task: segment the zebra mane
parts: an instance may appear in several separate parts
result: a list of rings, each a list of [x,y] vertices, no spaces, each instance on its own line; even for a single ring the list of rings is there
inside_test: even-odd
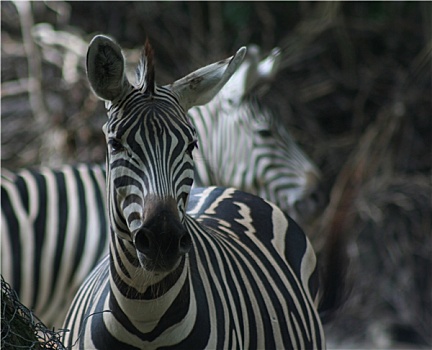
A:
[[[139,64],[137,68],[136,75],[137,84],[139,89],[143,91],[143,93],[153,95],[155,91],[155,77],[154,60],[153,55],[154,57],[154,51],[147,37],[145,44]]]

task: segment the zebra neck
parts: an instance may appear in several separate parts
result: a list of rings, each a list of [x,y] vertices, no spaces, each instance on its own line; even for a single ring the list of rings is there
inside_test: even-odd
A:
[[[219,117],[223,117],[223,107],[217,95],[211,102],[204,106],[200,106],[190,109],[188,113],[191,121],[197,132],[200,136],[198,139],[198,146],[194,151],[195,174],[194,179],[194,187],[202,187],[212,185],[221,185],[216,176],[216,163],[220,150],[222,144],[225,145],[226,143],[215,144],[215,140],[218,138],[214,135],[219,127],[220,119]]]
[[[194,151],[195,173],[195,187],[218,186],[227,187],[232,185],[248,192],[256,193],[253,175],[256,171],[250,167],[252,151],[262,153],[262,149],[253,145],[254,137],[249,124],[248,115],[252,113],[249,108],[249,103],[242,103],[233,108],[227,100],[223,100],[219,97],[215,97],[208,105],[193,108],[189,112],[190,118],[199,135],[198,148]]]
[[[172,312],[172,305],[178,305],[179,308],[189,308],[190,300],[189,260],[187,256],[182,259],[177,268],[168,273],[157,273],[145,271],[138,262],[138,258],[133,256],[135,250],[129,250],[128,243],[123,241],[118,247],[111,243],[110,262],[110,308],[114,316],[118,319],[128,318],[143,334],[149,332],[168,311]],[[121,245],[123,249],[118,249]]]

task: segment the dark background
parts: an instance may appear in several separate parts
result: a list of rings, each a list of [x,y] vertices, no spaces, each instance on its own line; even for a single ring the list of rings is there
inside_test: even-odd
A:
[[[283,51],[283,66],[263,101],[284,116],[292,134],[323,172],[324,187],[331,199],[322,216],[306,230],[319,250],[328,232],[341,232],[347,239],[347,250],[351,260],[348,272],[352,293],[337,318],[327,326],[329,347],[350,348],[406,348],[432,346],[432,289],[431,128],[432,8],[429,2],[105,2],[5,2],[1,3],[1,93],[1,144],[2,166],[11,169],[41,165],[57,166],[63,163],[104,162],[105,148],[101,127],[106,119],[103,104],[90,93],[85,77],[84,58],[88,43],[96,33],[110,34],[125,48],[129,62],[136,63],[146,37],[150,39],[156,53],[156,79],[161,84],[168,83],[201,66],[232,55],[240,46],[255,42],[266,53],[278,45]]]

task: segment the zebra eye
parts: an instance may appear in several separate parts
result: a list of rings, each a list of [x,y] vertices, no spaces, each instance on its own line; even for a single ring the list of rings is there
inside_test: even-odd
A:
[[[187,152],[189,156],[193,156],[192,155],[193,150],[197,147],[197,141],[194,141],[190,143],[189,144],[186,151]]]
[[[110,148],[110,152],[113,154],[115,154],[124,150],[124,148],[120,141],[119,141],[115,139],[110,139],[108,143]]]
[[[267,137],[271,137],[271,133],[270,130],[262,129],[263,130],[258,130],[258,134],[262,137],[267,138]]]

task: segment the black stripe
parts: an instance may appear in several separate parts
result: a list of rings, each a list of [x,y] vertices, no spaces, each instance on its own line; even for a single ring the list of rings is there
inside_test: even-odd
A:
[[[92,185],[95,190],[95,199],[96,203],[97,217],[100,218],[100,232],[98,236],[100,238],[96,254],[95,255],[95,260],[92,265],[95,265],[102,255],[102,253],[106,254],[105,249],[107,242],[109,238],[109,225],[107,219],[107,209],[105,205],[106,200],[106,196],[104,195],[105,183],[101,184],[104,188],[99,187],[101,186],[97,180],[95,173],[101,168],[96,168],[94,169],[90,169],[89,174],[91,175]],[[105,172],[103,171],[104,176],[106,176]]]
[[[30,201],[29,194],[30,192],[26,182],[23,177],[19,174],[17,174],[17,177],[15,183],[16,189],[17,189],[20,196],[20,199],[23,206],[26,211],[27,215],[29,212]]]
[[[82,219],[79,221],[78,230],[79,234],[76,240],[75,252],[71,266],[73,267],[70,276],[69,282],[72,283],[72,281],[77,272],[80,262],[83,257],[84,247],[86,242],[87,222],[87,207],[78,204],[78,217]],[[75,195],[78,197],[77,200],[78,203],[86,203],[85,197],[86,195],[85,189],[78,170],[77,168],[72,168],[74,181],[76,182],[77,192]],[[65,248],[68,249],[68,247]]]
[[[127,284],[123,282],[123,280],[119,274],[118,276],[117,270],[115,267],[114,259],[111,254],[115,254],[115,260],[117,263],[121,271],[127,278],[131,277],[129,273],[123,263],[123,262],[120,257],[119,253],[119,249],[118,248],[113,251],[114,250],[110,249],[110,263],[113,277],[114,281],[121,292],[122,291],[125,295],[129,295],[127,294],[131,289]],[[116,241],[117,244],[121,247],[123,244],[122,240],[119,237]],[[112,233],[113,236],[116,233]]]
[[[12,206],[12,201],[8,193],[2,185],[1,188],[1,208],[7,221],[8,229],[8,233],[11,246],[11,254],[13,259],[12,264],[12,280],[7,282],[11,284],[19,296],[22,294],[21,288],[22,272],[23,267],[21,262],[22,260],[22,251],[19,232],[21,232],[19,223]],[[2,234],[6,234],[3,231]]]
[[[63,204],[67,202],[67,192],[66,187],[67,185],[65,181],[64,173],[58,171],[53,173],[55,180],[56,184],[55,189],[58,195],[58,227],[56,227],[57,232],[61,233],[65,233],[67,228],[68,218],[68,213],[67,206]],[[53,264],[52,288],[50,292],[50,300],[55,295],[56,291],[55,287],[57,283],[60,271],[63,252],[65,247],[64,247],[66,235],[64,234],[58,234],[57,239]]]
[[[33,295],[32,305],[36,305],[38,299],[40,298],[39,293],[39,283],[41,279],[41,273],[45,272],[39,270],[43,267],[40,262],[43,257],[43,247],[46,236],[47,220],[47,209],[49,205],[49,200],[47,197],[47,190],[46,179],[41,173],[31,172],[37,184],[38,192],[38,206],[39,210],[34,223],[35,236],[34,264],[32,268],[33,272],[29,274],[33,277],[33,285],[35,293]]]

